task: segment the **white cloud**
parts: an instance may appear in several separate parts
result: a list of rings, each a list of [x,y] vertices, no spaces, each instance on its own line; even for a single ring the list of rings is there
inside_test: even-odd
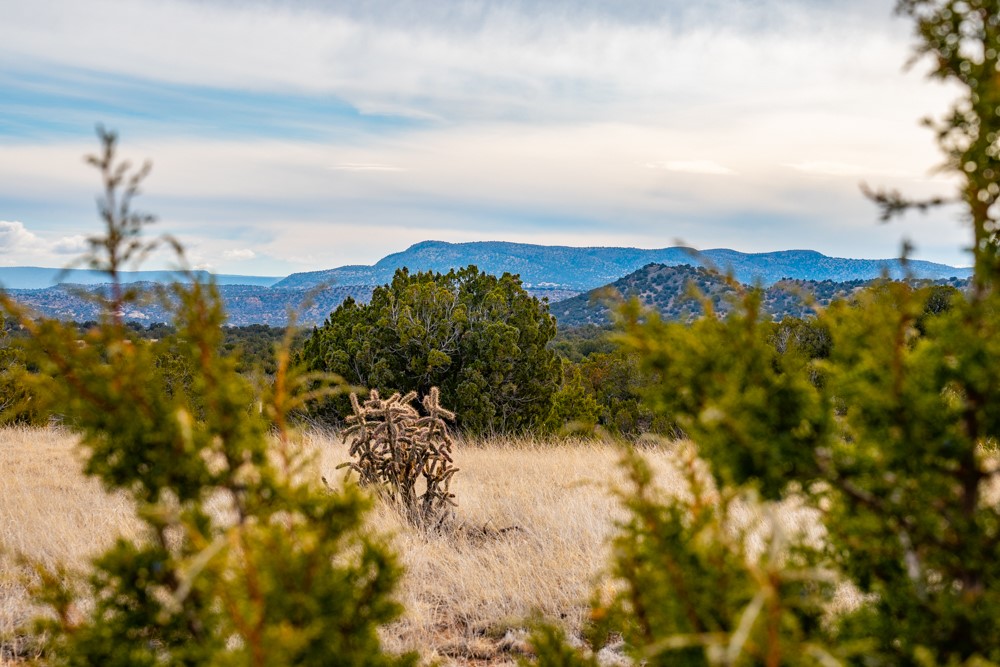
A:
[[[876,167],[832,161],[804,161],[796,163],[787,163],[782,165],[803,173],[830,176],[852,176],[856,177],[865,176],[879,176],[897,178],[914,177],[904,169]]]
[[[40,239],[26,228],[22,222],[18,221],[0,221],[0,254],[22,253],[36,249],[43,244]]]
[[[78,234],[76,235],[62,237],[51,246],[52,251],[57,254],[76,255],[81,254],[88,249],[87,237],[83,235]]]
[[[735,171],[714,161],[708,160],[695,160],[691,161],[673,161],[655,162],[647,163],[645,166],[650,169],[657,169],[670,171],[696,174],[715,175],[736,175]]]
[[[237,249],[227,250],[223,252],[223,257],[232,260],[248,260],[253,259],[257,256],[255,251],[247,248]]]
[[[333,94],[366,112],[383,112],[430,119],[560,118],[581,121],[684,119],[686,123],[741,122],[741,117],[776,105],[809,102],[838,106],[844,98],[869,100],[873,110],[901,89],[897,82],[886,87],[885,74],[897,76],[910,46],[905,21],[891,19],[892,1],[836,3],[836,10],[814,3],[768,0],[760,2],[651,3],[640,20],[594,3],[584,9],[569,3],[439,3],[447,9],[385,7],[381,12],[364,12],[362,3],[332,3],[304,8],[293,3],[220,3],[138,0],[123,4],[114,0],[34,0],[30,3],[0,0],[5,19],[0,26],[0,51],[14,60],[53,64],[150,80],[237,90]],[[684,6],[704,4],[702,11]]]
[[[404,168],[388,164],[372,163],[341,163],[330,167],[331,170],[344,171],[372,171],[376,172],[383,171],[404,171]]]

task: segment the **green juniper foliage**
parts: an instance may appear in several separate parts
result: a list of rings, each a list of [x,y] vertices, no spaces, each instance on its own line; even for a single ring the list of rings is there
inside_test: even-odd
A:
[[[607,432],[626,437],[635,437],[645,433],[673,434],[677,426],[664,416],[653,412],[643,399],[643,393],[652,385],[656,384],[658,378],[642,369],[638,354],[620,349],[610,352],[597,352],[590,355],[579,364],[585,390],[598,405],[598,423]]]
[[[570,430],[578,432],[594,432],[600,412],[600,407],[594,397],[585,388],[579,365],[563,360],[562,365],[563,378],[560,388],[552,395],[552,408],[544,425],[551,431]]]
[[[629,517],[619,527],[613,570],[618,593],[594,604],[597,627],[621,633],[634,656],[661,664],[1000,665],[1000,503],[996,491],[1000,467],[995,444],[1000,436],[1000,218],[1000,4],[993,0],[898,0],[897,9],[917,24],[918,56],[930,56],[935,77],[957,84],[964,92],[948,116],[932,123],[947,159],[944,167],[961,177],[958,201],[972,230],[973,281],[967,295],[899,282],[884,282],[821,311],[810,326],[774,327],[761,312],[759,290],[744,290],[737,308],[723,318],[706,317],[688,326],[666,323],[632,305],[625,310],[624,342],[661,381],[649,392],[654,410],[675,420],[694,444],[720,490],[718,501],[663,499],[651,494],[645,467],[632,455],[625,459],[632,483],[624,498]],[[794,542],[775,549],[774,529],[763,559],[745,553],[744,541],[728,537],[726,513],[730,497],[759,503],[765,516],[777,501],[796,499],[815,508],[827,533],[817,551]],[[547,629],[537,643],[542,664],[584,664],[590,659],[558,642],[557,633]],[[910,208],[926,208],[947,199],[913,202],[894,192],[869,193],[888,217]],[[854,605],[830,605],[830,582],[848,582],[860,593]]]
[[[334,372],[353,385],[377,389],[383,395],[413,391],[425,396],[433,386],[440,387],[441,401],[456,411],[459,427],[472,432],[509,432],[538,427],[549,415],[550,401],[560,382],[560,362],[547,346],[557,331],[547,304],[526,294],[518,278],[509,274],[496,278],[472,266],[445,274],[396,272],[390,284],[376,288],[367,306],[348,298],[306,342],[301,357],[311,370]],[[336,415],[346,414],[349,407],[342,401],[333,408]]]
[[[13,321],[4,321],[0,333],[0,423],[40,425],[46,423],[49,416],[30,388],[30,380],[27,379],[30,373],[28,358],[25,351],[23,337],[15,336],[13,329],[8,327]]]
[[[224,315],[214,286],[197,282],[173,285],[165,302],[173,312],[175,366],[187,369],[182,391],[171,385],[174,372],[160,363],[157,346],[130,336],[120,314],[138,295],[115,282],[104,298],[104,318],[80,337],[75,326],[51,320],[34,320],[6,295],[0,295],[3,308],[31,332],[25,348],[38,369],[33,389],[63,413],[67,424],[79,432],[86,455],[86,472],[131,497],[146,528],[144,540],[121,539],[96,559],[86,580],[78,583],[66,573],[42,570],[38,596],[55,613],[39,623],[49,639],[46,661],[55,665],[372,665],[413,664],[414,656],[392,657],[381,652],[376,628],[401,613],[391,596],[401,570],[385,545],[362,530],[361,522],[369,501],[350,488],[339,492],[318,491],[283,417],[305,397],[294,395],[298,386],[313,386],[313,378],[296,378],[288,372],[287,354],[279,356],[274,390],[263,412],[253,405],[251,387],[236,371],[234,361],[219,354]],[[113,281],[123,264],[139,258],[153,247],[142,234],[151,217],[132,212],[131,203],[148,168],[135,172],[115,158],[115,135],[100,131],[105,151],[90,161],[100,169],[106,187],[101,209],[105,232],[91,238],[88,265],[105,271]]]
[[[822,654],[820,649],[806,640],[819,627],[823,601],[830,588],[827,574],[812,567],[816,555],[804,546],[789,554],[782,552],[784,536],[774,524],[767,553],[748,555],[749,533],[758,525],[737,526],[731,516],[743,498],[731,488],[718,495],[691,447],[680,447],[676,453],[687,486],[680,494],[664,497],[653,484],[652,474],[642,459],[633,453],[622,460],[630,485],[620,496],[629,515],[612,544],[616,558],[612,574],[627,584],[623,591],[608,601],[599,600],[593,612],[600,628],[617,622],[632,647],[640,647],[635,657],[659,665],[704,664],[706,653],[717,661],[734,662],[739,655],[745,661],[764,663],[796,661],[795,653]]]
[[[642,392],[657,380],[643,371],[637,354],[624,350],[615,342],[612,329],[588,325],[561,330],[549,346],[563,359],[563,384],[553,397],[552,413],[548,421],[550,428],[563,428],[568,423],[574,423],[578,429],[594,423],[604,432],[623,437],[635,437],[646,433],[669,434],[676,432],[675,425],[661,415],[655,414],[645,403]]]

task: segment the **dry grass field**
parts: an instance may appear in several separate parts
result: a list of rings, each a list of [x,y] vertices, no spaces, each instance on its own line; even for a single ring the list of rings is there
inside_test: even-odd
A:
[[[403,618],[385,630],[384,643],[391,650],[417,650],[425,657],[447,663],[512,663],[523,646],[525,621],[536,612],[573,630],[585,619],[588,598],[595,586],[610,585],[600,576],[608,560],[608,539],[621,510],[610,489],[621,482],[617,449],[604,442],[491,441],[459,443],[454,458],[460,470],[451,488],[457,495],[456,529],[428,536],[407,527],[389,507],[379,506],[369,516],[370,529],[389,536],[407,571],[398,597],[407,610]],[[26,593],[25,580],[32,571],[15,557],[20,553],[50,565],[60,562],[79,569],[118,535],[141,536],[129,503],[123,496],[105,493],[98,483],[82,476],[75,438],[63,429],[0,429],[0,619],[1,663],[24,651],[23,625],[37,612]],[[348,457],[344,443],[326,433],[306,433],[303,444],[316,454],[316,477],[342,484],[343,471],[334,468]],[[684,480],[675,466],[675,447],[665,443],[646,452],[664,488],[683,492]],[[790,506],[780,516],[790,530],[816,530],[813,516]],[[740,521],[757,522],[761,518],[749,509]]]

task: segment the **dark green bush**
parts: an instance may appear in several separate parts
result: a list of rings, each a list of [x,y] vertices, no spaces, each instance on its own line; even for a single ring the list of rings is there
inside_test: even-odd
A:
[[[549,415],[551,398],[560,383],[560,365],[554,353],[546,347],[555,334],[555,323],[545,303],[528,295],[515,275],[494,277],[472,266],[445,274],[397,271],[390,284],[376,288],[367,306],[347,299],[306,342],[301,360],[312,370],[336,373],[352,385],[376,389],[383,395],[413,391],[425,396],[433,386],[440,387],[441,401],[455,410],[460,428],[473,432],[515,432],[539,427]],[[347,414],[349,407],[343,398],[331,410],[334,415]]]

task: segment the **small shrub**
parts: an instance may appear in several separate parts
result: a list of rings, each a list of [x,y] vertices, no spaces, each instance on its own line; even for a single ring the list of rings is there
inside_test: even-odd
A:
[[[225,317],[215,286],[198,282],[173,285],[166,300],[176,332],[176,367],[185,370],[182,383],[172,368],[159,364],[155,347],[137,342],[120,315],[142,295],[119,281],[119,274],[154,247],[141,236],[151,217],[132,212],[130,203],[149,167],[134,172],[115,157],[115,135],[101,131],[104,152],[89,161],[100,169],[106,191],[100,203],[105,232],[89,239],[88,267],[105,271],[111,284],[110,296],[100,296],[102,319],[81,338],[76,326],[50,319],[36,320],[8,295],[0,291],[0,307],[26,330],[25,357],[37,369],[31,388],[64,415],[66,423],[78,433],[86,456],[86,472],[133,502],[146,530],[143,540],[120,539],[95,559],[85,581],[78,581],[63,570],[38,567],[37,601],[52,611],[38,626],[46,642],[45,664],[73,666],[234,665],[413,665],[414,655],[392,656],[382,652],[377,628],[402,613],[391,593],[402,571],[385,544],[365,531],[362,520],[369,503],[354,489],[326,494],[309,483],[304,455],[285,426],[285,416],[304,399],[294,389],[312,386],[312,378],[293,376],[286,351],[279,356],[274,390],[262,411],[254,408],[252,387],[219,351]]]
[[[359,474],[361,486],[371,487],[397,507],[411,525],[423,528],[438,528],[450,517],[454,496],[449,490],[451,479],[458,469],[454,467],[451,452],[453,442],[448,432],[446,421],[454,421],[455,415],[440,405],[438,388],[434,387],[422,402],[426,416],[421,416],[412,404],[418,395],[412,391],[404,395],[397,393],[383,400],[375,389],[371,391],[368,399],[362,404],[353,392],[350,397],[354,413],[347,417],[348,427],[344,432],[350,439],[350,454],[357,459],[337,467],[348,467]],[[425,492],[418,496],[418,485],[422,477]]]

